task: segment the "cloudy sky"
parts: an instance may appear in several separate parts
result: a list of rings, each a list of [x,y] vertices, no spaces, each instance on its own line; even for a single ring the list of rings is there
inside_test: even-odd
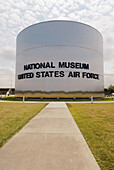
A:
[[[16,43],[16,39],[17,35],[21,30],[30,25],[40,22],[50,20],[69,20],[81,22],[88,24],[94,27],[100,31],[103,36],[104,42],[104,65],[105,83],[105,87],[109,86],[110,84],[114,84],[114,0],[17,0],[0,0],[0,87],[15,87],[14,81],[15,73],[15,59]]]

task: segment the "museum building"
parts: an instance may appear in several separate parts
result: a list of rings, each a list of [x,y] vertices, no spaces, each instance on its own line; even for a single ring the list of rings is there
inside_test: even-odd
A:
[[[92,97],[104,97],[104,86],[103,63],[103,40],[102,36],[99,31],[92,27],[88,25],[79,22],[69,21],[55,20],[57,21],[51,21],[43,22],[29,26],[20,32],[17,37],[16,62],[16,67],[15,90],[16,96],[32,97],[53,98],[61,98]]]

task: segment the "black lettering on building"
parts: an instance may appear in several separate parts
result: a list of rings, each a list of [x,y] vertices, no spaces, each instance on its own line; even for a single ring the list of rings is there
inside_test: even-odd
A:
[[[72,72],[70,71],[68,75],[68,77],[80,78],[80,72]]]
[[[99,80],[99,74],[93,73],[82,72],[82,78],[95,79]]]
[[[34,73],[30,72],[32,73],[29,73],[19,74],[18,77],[19,80],[23,79],[27,79],[32,78],[34,77]]]

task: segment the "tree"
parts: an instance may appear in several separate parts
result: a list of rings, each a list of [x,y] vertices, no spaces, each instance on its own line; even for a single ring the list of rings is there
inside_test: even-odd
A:
[[[108,89],[107,89],[110,93],[114,93],[114,86],[110,85]]]

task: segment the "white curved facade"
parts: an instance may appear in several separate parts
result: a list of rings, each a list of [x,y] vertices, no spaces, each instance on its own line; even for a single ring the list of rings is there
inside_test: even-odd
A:
[[[103,40],[101,34],[95,29],[90,26],[78,22],[66,21],[49,21],[36,24],[29,27],[20,32],[17,38],[17,43],[16,66],[16,91],[17,95],[22,96],[47,97],[82,97],[99,96],[103,96],[104,87],[103,70]]]

